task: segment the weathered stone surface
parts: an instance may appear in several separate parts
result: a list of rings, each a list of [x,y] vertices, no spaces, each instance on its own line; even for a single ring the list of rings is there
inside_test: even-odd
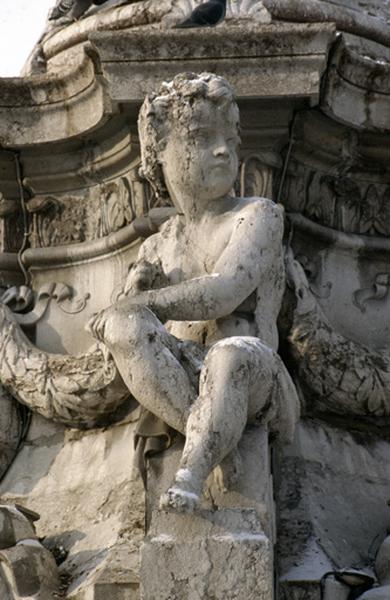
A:
[[[202,508],[210,510],[214,507],[221,509],[248,508],[255,510],[263,531],[273,543],[276,539],[275,511],[271,470],[271,455],[268,439],[268,433],[264,427],[258,426],[247,427],[238,445],[239,463],[235,476],[228,487],[224,486],[222,470],[218,468],[210,475],[206,483],[204,495],[202,499]],[[147,505],[147,523],[151,522],[152,513],[158,509],[159,499],[169,486],[177,470],[183,449],[184,441],[181,437],[164,453],[153,456],[148,460],[146,497]],[[234,469],[235,465],[231,463],[230,468]]]
[[[330,62],[324,84],[321,106],[322,110],[334,119],[355,127],[381,131],[388,131],[390,127],[390,87],[389,83],[390,67],[390,51],[388,50],[379,62],[376,58],[375,49],[367,47],[364,55],[347,44],[344,40],[340,40]],[[352,112],[350,109],[352,104],[354,108]]]
[[[11,470],[1,484],[0,493],[5,502],[17,502],[40,513],[41,519],[37,523],[37,535],[44,538],[46,547],[54,550],[59,547],[63,547],[66,559],[61,565],[61,573],[68,576],[69,584],[68,593],[71,599],[90,600],[92,592],[117,583],[123,587],[125,600],[137,598],[139,547],[143,537],[144,519],[144,495],[142,483],[133,468],[133,450],[134,413],[128,421],[104,431],[94,430],[87,433],[70,430],[35,416],[28,437]]]
[[[0,134],[4,146],[25,145],[57,141],[85,133],[102,123],[110,109],[109,101],[105,94],[100,78],[93,61],[83,53],[79,53],[77,59],[60,75],[49,77],[42,75],[24,79],[10,78],[1,80],[0,124]]]
[[[347,432],[342,428],[318,422],[305,421],[298,426],[295,443],[283,452],[280,462],[281,468],[276,475],[277,486],[276,503],[278,510],[278,543],[280,554],[282,580],[302,582],[319,581],[326,572],[349,567],[363,568],[370,566],[377,548],[385,536],[388,519],[388,481],[390,476],[387,457],[390,444],[379,435],[368,434],[366,429]]]
[[[1,384],[0,386],[0,477],[5,473],[16,453],[21,434],[21,426],[19,412],[15,401],[5,390]]]
[[[13,547],[0,551],[0,560],[1,568],[0,577],[8,588],[8,592],[10,600],[22,600],[27,597],[30,600],[51,600],[56,597],[59,590],[59,576],[57,566],[51,553],[42,546],[38,541],[34,540],[25,539]]]
[[[172,600],[176,599],[201,600],[213,599],[218,600],[271,600],[273,596],[272,565],[272,550],[269,541],[263,533],[255,511],[222,509],[218,511],[202,511],[195,515],[181,515],[159,512],[154,514],[151,528],[142,548],[141,571],[142,584],[140,597],[146,600]]]
[[[274,20],[305,22],[335,22],[338,29],[388,45],[388,32],[386,20],[388,19],[389,10],[387,1],[373,0],[369,2],[362,1],[357,3],[352,0],[341,0],[337,2],[325,0],[265,0],[261,2],[257,0],[227,0],[226,22],[236,25],[241,22],[269,22],[270,18]],[[167,27],[182,20],[196,7],[196,0],[161,0],[158,4],[152,0],[133,3],[126,3],[122,6],[114,6],[121,3],[117,0],[85,14],[83,19],[57,31],[50,31],[42,43],[43,55],[47,60],[60,55],[71,47],[86,41],[91,32],[104,29],[123,29],[161,23]],[[28,72],[30,65],[26,64],[25,72]]]
[[[91,40],[99,55],[104,73],[109,83],[112,98],[119,102],[139,102],[148,93],[152,93],[163,81],[173,78],[178,71],[196,71],[199,67],[198,60],[202,60],[202,69],[228,78],[238,98],[251,98],[260,90],[263,97],[283,97],[290,94],[316,100],[319,92],[319,82],[326,63],[327,52],[335,31],[331,24],[319,25],[297,25],[275,24],[265,26],[254,24],[242,24],[230,29],[226,26],[217,28],[211,40],[207,31],[201,28],[185,32],[181,30],[152,31],[146,36],[140,31],[133,31],[114,36],[109,32],[97,32],[91,35]],[[132,81],[132,87],[125,84],[124,76]],[[294,79],[288,76],[294,69]],[[262,68],[257,68],[260,60]]]
[[[86,13],[81,20],[49,33],[39,48],[48,72],[32,78],[0,82],[0,134],[11,152],[0,151],[0,287],[24,283],[16,255],[27,237],[31,246],[23,255],[37,300],[33,313],[15,313],[16,323],[28,322],[46,304],[32,339],[43,353],[86,353],[91,339],[83,327],[90,315],[116,302],[145,230],[133,222],[155,203],[149,186],[140,178],[135,116],[145,93],[183,69],[208,70],[230,77],[243,109],[241,166],[235,196],[267,196],[284,203],[291,216],[288,238],[305,272],[304,284],[290,299],[290,314],[296,304],[295,357],[290,364],[299,384],[306,416],[316,414],[318,421],[303,421],[294,444],[272,462],[278,481],[280,563],[274,570],[281,573],[278,600],[320,600],[320,577],[337,567],[368,566],[387,532],[388,436],[385,420],[389,404],[389,211],[388,68],[389,62],[388,1],[316,0],[228,0],[225,24],[215,29],[182,32],[166,29],[189,13],[200,0],[156,0],[122,4],[112,0]],[[18,500],[43,514],[37,532],[56,553],[61,545],[70,553],[60,569],[71,577],[68,596],[74,600],[132,600],[139,597],[138,548],[143,535],[143,491],[124,460],[136,425],[125,420],[103,431],[69,432],[34,417],[31,434],[1,486],[6,501]],[[240,443],[242,470],[234,473],[239,460],[235,453],[207,479],[201,507],[252,507],[270,539],[273,527],[271,459],[266,430],[255,429],[245,432]],[[178,469],[183,447],[179,444],[151,461],[148,480],[148,521]],[[199,525],[199,517],[185,516],[192,539],[180,537],[186,529],[175,532],[182,516],[168,515],[167,530],[174,531],[178,544],[192,544],[205,566],[204,541],[216,536]],[[206,241],[216,242],[215,228],[207,235],[206,228],[202,240],[190,235],[186,246],[174,249],[181,260],[191,246],[190,258],[211,273]],[[0,439],[5,451],[0,463],[6,465],[20,434],[11,405],[4,402],[0,423],[13,426]],[[148,252],[129,279],[164,285]],[[228,546],[240,555],[243,545],[214,539],[210,544],[218,562]],[[329,575],[326,582],[329,599],[350,591]],[[25,230],[17,171],[23,170],[28,225]],[[388,582],[379,572],[381,586],[366,593],[366,598],[386,598]],[[167,539],[158,535],[159,517],[152,524],[158,546],[167,560]],[[176,152],[168,162],[175,178],[185,152]],[[144,371],[140,400],[146,399],[150,373]],[[217,582],[228,599],[235,582]],[[72,386],[68,378],[60,391],[74,394],[79,379]],[[190,326],[195,339],[203,341],[200,323]],[[0,598],[12,598],[0,576]],[[25,395],[39,404],[40,396],[25,388]],[[157,204],[169,200],[161,185]],[[221,491],[232,471],[237,481]],[[24,362],[17,362],[18,377],[23,375]],[[191,346],[180,346],[180,361]],[[9,362],[9,353],[1,358],[0,369]],[[177,334],[182,326],[174,323],[169,332]],[[177,598],[184,600],[176,575]],[[253,540],[243,544],[251,556]],[[335,31],[344,32],[333,47]],[[243,530],[229,525],[229,535]],[[192,567],[184,553],[177,558]],[[161,233],[169,238],[169,226]]]
[[[389,598],[390,590],[390,537],[387,537],[380,547],[375,562],[375,567],[379,582],[379,588],[374,588],[368,591],[361,596],[361,600],[386,600]]]
[[[33,525],[22,513],[12,506],[0,505],[0,550],[6,549],[16,545],[24,540],[35,540],[37,539]]]

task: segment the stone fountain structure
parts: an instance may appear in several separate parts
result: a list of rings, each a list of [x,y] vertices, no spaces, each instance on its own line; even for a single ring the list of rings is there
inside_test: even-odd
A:
[[[196,600],[201,599],[328,600],[355,598],[386,598],[390,464],[390,244],[390,87],[390,3],[386,0],[228,0],[226,21],[215,28],[180,30],[173,28],[199,3],[192,0],[111,1],[91,8],[73,23],[48,26],[20,78],[0,79],[0,321],[0,470],[0,592],[5,600],[66,598],[70,600]],[[297,389],[301,414],[292,442],[274,444],[267,423],[248,424],[238,444],[241,466],[226,487],[218,467],[206,482],[200,508],[191,514],[159,509],[159,497],[169,488],[182,454],[185,437],[152,418],[147,440],[141,436],[145,414],[125,383],[115,345],[96,340],[85,327],[93,315],[121,301],[129,272],[145,239],[164,230],[177,210],[168,194],[157,194],[142,170],[137,120],[144,98],[181,73],[215,73],[229,81],[241,110],[241,142],[235,196],[269,198],[284,208],[285,291],[278,321],[280,355]]]

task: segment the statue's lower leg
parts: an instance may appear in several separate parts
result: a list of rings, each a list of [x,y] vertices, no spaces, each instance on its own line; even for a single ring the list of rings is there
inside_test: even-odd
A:
[[[247,422],[247,413],[249,390],[249,366],[245,356],[232,347],[226,346],[211,351],[206,359],[201,378],[199,397],[193,406],[187,424],[186,441],[179,469],[171,486],[161,499],[160,506],[178,511],[191,512],[199,505],[204,483],[211,471],[227,457],[237,446]]]

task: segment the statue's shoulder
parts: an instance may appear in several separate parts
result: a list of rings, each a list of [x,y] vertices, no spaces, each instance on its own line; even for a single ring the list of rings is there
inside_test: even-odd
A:
[[[266,222],[267,227],[272,227],[278,229],[283,229],[284,221],[284,209],[282,205],[276,203],[271,199],[263,197],[247,197],[241,199],[242,210],[256,219],[260,219]]]

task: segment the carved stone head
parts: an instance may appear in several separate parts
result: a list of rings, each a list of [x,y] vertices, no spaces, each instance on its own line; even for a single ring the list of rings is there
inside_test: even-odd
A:
[[[179,208],[186,198],[195,196],[200,200],[204,198],[213,200],[229,193],[236,178],[238,169],[237,148],[239,141],[239,112],[230,85],[221,77],[207,73],[198,74],[186,73],[176,76],[172,82],[163,83],[157,94],[149,95],[145,100],[140,112],[138,124],[140,137],[143,174],[149,181],[158,195],[163,196],[169,194],[172,200]]]

